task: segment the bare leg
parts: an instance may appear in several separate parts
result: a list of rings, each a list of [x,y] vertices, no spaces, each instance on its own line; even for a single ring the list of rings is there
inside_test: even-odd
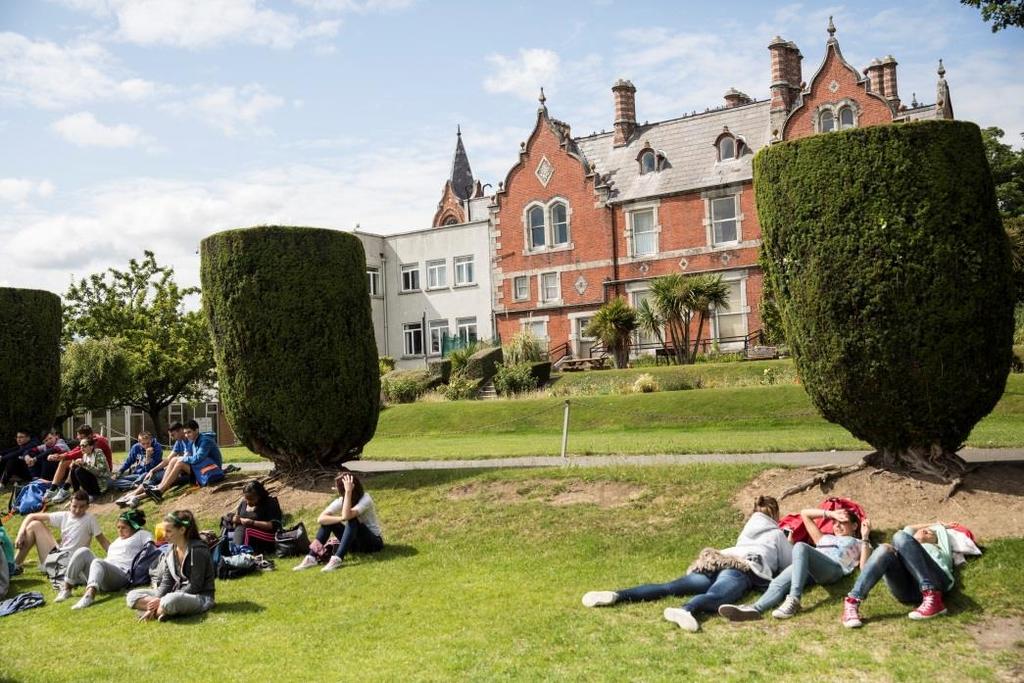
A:
[[[15,559],[15,564],[20,566],[34,546],[38,552],[40,565],[52,549],[56,547],[57,543],[48,527],[40,521],[36,520],[29,523],[18,533],[22,540]]]
[[[66,460],[61,460],[59,463],[52,481],[52,486],[59,486],[63,484],[67,478],[70,467],[70,461]]]
[[[179,459],[169,466],[158,488],[160,493],[164,493],[172,486],[176,483],[181,474],[190,474],[191,470],[190,466]]]

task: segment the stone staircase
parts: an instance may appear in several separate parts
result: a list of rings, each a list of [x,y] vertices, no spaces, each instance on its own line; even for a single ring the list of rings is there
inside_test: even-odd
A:
[[[496,391],[492,380],[490,380],[481,386],[478,392],[478,398],[481,400],[493,400],[498,398],[498,395]]]

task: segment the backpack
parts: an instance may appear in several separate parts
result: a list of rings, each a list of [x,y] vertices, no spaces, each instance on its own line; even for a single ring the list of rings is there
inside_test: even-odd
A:
[[[32,513],[41,511],[43,508],[43,496],[49,487],[49,483],[43,480],[37,479],[21,487],[13,496],[12,509],[23,515],[27,515]]]
[[[9,571],[13,571],[15,555],[15,550],[13,544],[4,527],[0,524],[0,547],[2,547],[3,551],[2,557],[0,557],[0,561],[4,561],[7,562]]]
[[[805,527],[799,514],[789,514],[779,519],[779,526],[787,535],[792,544],[802,542],[814,545]],[[856,515],[859,520],[863,520],[867,515],[861,505],[849,499],[836,497],[829,497],[824,500],[818,508],[829,511],[844,509]],[[833,526],[833,520],[829,519],[819,518],[814,520],[819,529],[825,534],[831,534]],[[859,527],[856,534],[859,538]]]
[[[222,555],[216,565],[216,573],[217,579],[224,580],[237,578],[254,572],[259,568],[257,558],[250,554],[237,554],[235,555]]]
[[[163,554],[153,541],[147,541],[137,553],[133,559],[129,571],[129,587],[133,587],[137,586],[150,584],[151,580],[151,571],[154,565],[162,559]]]

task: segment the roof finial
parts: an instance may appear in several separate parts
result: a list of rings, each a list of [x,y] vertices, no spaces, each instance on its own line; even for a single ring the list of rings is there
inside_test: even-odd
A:
[[[461,125],[459,124],[457,124],[457,137],[461,137]]]
[[[833,22],[833,18],[830,14],[827,30],[828,34],[829,32],[830,39],[834,38],[836,32],[836,28]]]
[[[946,72],[943,64],[943,60],[940,58],[939,60],[937,73],[941,79],[942,78],[943,78]]]
[[[545,106],[546,100],[543,87],[540,87],[539,103],[540,103],[542,107]]]

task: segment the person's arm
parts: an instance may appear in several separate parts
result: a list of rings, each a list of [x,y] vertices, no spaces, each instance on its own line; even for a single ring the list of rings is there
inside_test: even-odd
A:
[[[167,564],[160,574],[160,581],[156,588],[156,597],[161,598],[165,595],[173,590],[174,584],[174,578],[172,574],[172,565]],[[176,562],[175,555],[175,550],[173,546],[169,551],[165,553],[162,561],[166,563],[171,563]]]
[[[188,582],[182,589],[185,593],[196,594],[202,593],[204,588],[213,575],[214,570],[211,556],[208,550],[203,546],[190,546],[189,553],[184,564],[189,567],[190,574]]]
[[[810,509],[804,509],[799,512],[804,526],[815,545],[819,542],[823,534],[816,524],[813,520],[822,518],[827,519],[832,518],[832,514],[828,511],[815,508]]]
[[[862,538],[860,555],[859,568],[863,570],[871,554],[871,550],[872,550],[869,538],[871,530],[870,520],[866,518],[861,521],[861,538]]]
[[[132,446],[124,462],[122,463],[117,472],[117,477],[122,477],[133,466],[137,459],[137,456],[139,452],[136,447],[137,444]]]
[[[109,549],[110,542],[102,532],[95,537],[100,546],[101,546],[105,552]]]

